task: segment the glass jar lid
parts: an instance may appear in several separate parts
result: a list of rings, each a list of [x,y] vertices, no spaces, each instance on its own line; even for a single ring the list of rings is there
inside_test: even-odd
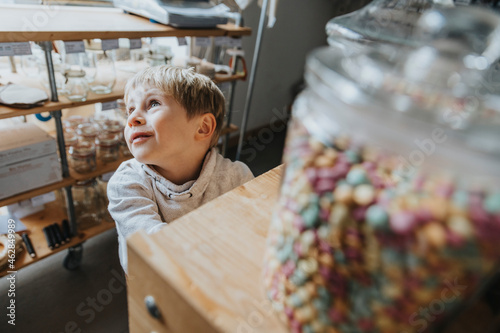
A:
[[[103,133],[99,135],[96,139],[96,145],[103,147],[112,147],[118,145],[120,141],[120,137],[116,134],[111,133],[107,132],[109,133]]]
[[[63,127],[76,129],[78,126],[79,125],[85,122],[85,118],[83,116],[77,115],[72,115],[63,120],[63,125],[65,126]]]
[[[375,0],[364,7],[354,12],[339,16],[332,19],[327,23],[326,28],[329,44],[337,46],[344,44],[349,44],[349,46],[355,46],[351,42],[366,44],[371,44],[375,42],[380,45],[380,43],[389,43],[408,46],[415,45],[413,38],[416,25],[422,14],[424,12],[434,7],[454,7],[453,0]]]
[[[83,137],[90,138],[97,136],[99,129],[97,125],[93,123],[84,123],[77,126],[77,134]]]

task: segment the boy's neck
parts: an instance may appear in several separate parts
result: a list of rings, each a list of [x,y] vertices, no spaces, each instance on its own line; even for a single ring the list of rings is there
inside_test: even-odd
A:
[[[204,162],[205,158],[210,150],[210,149],[206,152],[201,154],[197,154],[197,156],[190,156],[189,160],[181,161],[177,161],[171,165],[167,168],[163,168],[162,166],[155,165],[151,165],[158,173],[171,182],[177,185],[181,185],[187,182],[192,180],[196,180],[199,176],[201,172]]]

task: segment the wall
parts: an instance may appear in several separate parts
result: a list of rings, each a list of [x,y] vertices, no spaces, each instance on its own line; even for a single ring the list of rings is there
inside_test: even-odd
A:
[[[250,111],[247,126],[247,131],[253,129],[268,125],[275,116],[272,109],[277,109],[281,114],[292,102],[292,87],[302,79],[306,56],[311,50],[326,44],[325,26],[330,18],[361,8],[368,0],[280,0],[278,4],[276,25],[271,29],[265,29],[263,36]],[[261,9],[256,0],[243,12],[244,24],[252,28],[252,36],[243,38],[243,48],[245,52],[245,57],[249,72],[251,66],[258,27],[260,13]],[[233,123],[240,126],[242,118],[248,86],[248,82],[239,82],[236,86],[235,99],[233,107]]]

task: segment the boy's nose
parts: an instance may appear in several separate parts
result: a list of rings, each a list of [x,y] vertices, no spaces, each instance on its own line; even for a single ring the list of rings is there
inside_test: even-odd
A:
[[[145,118],[139,115],[136,115],[132,114],[128,119],[128,125],[129,127],[136,126],[144,125],[145,123]]]

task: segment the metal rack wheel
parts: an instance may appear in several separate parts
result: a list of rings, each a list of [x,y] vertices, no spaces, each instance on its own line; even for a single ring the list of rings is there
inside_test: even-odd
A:
[[[82,244],[78,244],[78,245],[69,248],[66,256],[63,261],[63,267],[69,270],[73,270],[77,269],[80,265],[82,260],[83,254],[83,248]]]

